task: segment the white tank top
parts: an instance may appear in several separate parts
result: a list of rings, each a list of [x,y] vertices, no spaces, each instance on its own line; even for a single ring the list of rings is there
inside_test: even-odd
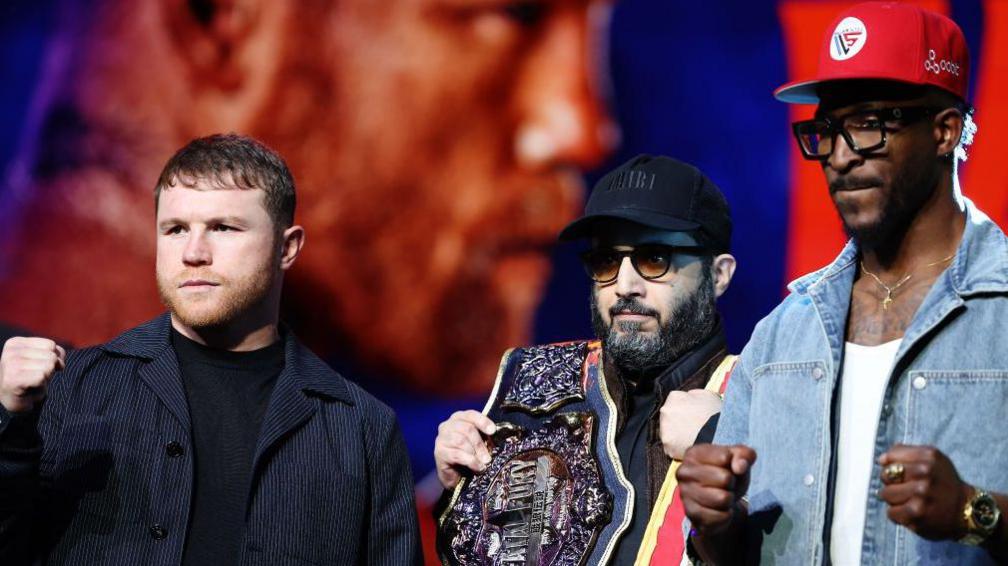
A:
[[[830,555],[834,566],[859,565],[869,486],[873,465],[873,458],[878,420],[889,376],[902,338],[876,346],[863,346],[846,341],[839,405],[839,436],[837,444],[837,462],[831,530]]]

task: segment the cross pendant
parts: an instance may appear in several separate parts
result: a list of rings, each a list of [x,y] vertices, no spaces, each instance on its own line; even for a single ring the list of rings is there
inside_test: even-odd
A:
[[[884,311],[888,310],[889,306],[893,301],[892,297],[890,292],[883,300],[882,302],[882,306]]]

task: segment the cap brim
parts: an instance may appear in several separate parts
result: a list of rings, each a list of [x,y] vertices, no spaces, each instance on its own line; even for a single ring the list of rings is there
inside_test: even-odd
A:
[[[774,91],[774,97],[779,100],[786,103],[801,104],[817,104],[819,100],[818,94],[816,89],[824,81],[812,80],[810,81],[798,81],[786,84]]]
[[[671,231],[689,231],[699,229],[701,224],[658,213],[654,213],[638,210],[629,210],[624,213],[617,211],[611,211],[604,214],[587,215],[571,223],[560,232],[557,240],[564,242],[592,237],[595,225],[602,221],[611,220],[617,220],[630,222],[646,227]]]
[[[820,100],[818,90],[821,86],[834,83],[862,80],[883,81],[921,86],[931,83],[900,80],[880,73],[876,75],[866,74],[860,74],[856,76],[850,76],[792,82],[784,85],[774,91],[774,97],[782,102],[796,104],[818,104]],[[932,85],[938,88],[943,88],[938,85]],[[959,95],[951,93],[958,97]]]

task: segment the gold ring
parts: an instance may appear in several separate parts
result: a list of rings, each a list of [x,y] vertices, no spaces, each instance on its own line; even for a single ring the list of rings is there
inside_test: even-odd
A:
[[[890,483],[900,483],[903,481],[905,469],[903,464],[899,463],[893,463],[886,466],[883,470],[883,477]]]

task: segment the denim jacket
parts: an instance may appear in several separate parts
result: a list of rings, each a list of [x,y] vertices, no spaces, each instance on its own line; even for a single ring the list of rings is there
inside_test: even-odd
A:
[[[951,541],[929,542],[886,518],[886,504],[873,494],[881,485],[877,457],[895,443],[935,446],[951,459],[963,481],[989,491],[1008,493],[1008,448],[1004,433],[1008,420],[1008,244],[1002,231],[969,201],[963,198],[967,214],[964,234],[952,264],[939,276],[908,327],[898,351],[879,414],[861,555],[861,564],[994,564],[985,550]],[[750,516],[747,538],[750,560],[766,564],[823,564],[830,554],[825,540],[832,488],[834,399],[843,361],[846,322],[859,251],[850,241],[833,263],[788,285],[792,293],[757,326],[732,376],[715,440],[716,444],[748,444],[758,453],[747,494]]]

